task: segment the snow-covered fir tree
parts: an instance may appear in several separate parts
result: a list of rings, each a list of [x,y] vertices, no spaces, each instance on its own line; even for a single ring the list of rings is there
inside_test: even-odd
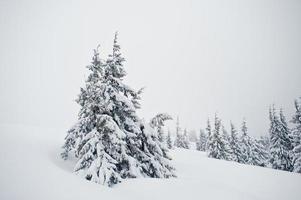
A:
[[[164,123],[164,121],[169,120],[173,119],[172,118],[171,116],[165,113],[162,113],[157,115],[151,120],[151,124],[155,127],[156,127],[158,134],[158,138],[161,143],[164,143],[166,139],[164,135],[164,131],[162,127],[163,127]]]
[[[141,143],[141,149],[148,157],[141,157],[141,162],[146,166],[143,166],[143,171],[148,177],[157,178],[167,178],[175,176],[174,172],[174,168],[170,165],[169,160],[172,160],[168,154],[168,149],[159,140],[159,134],[158,130],[162,129],[166,120],[170,120],[172,118],[166,114],[158,114],[148,123],[142,122],[141,127],[142,133],[137,137]]]
[[[299,173],[301,173],[301,102],[300,102],[297,100],[295,100],[295,112],[291,121],[294,125],[294,127],[292,131],[292,137],[293,155],[293,171]],[[301,101],[301,98],[300,99]]]
[[[180,148],[184,148],[183,145],[184,147],[183,143],[183,139],[181,138],[183,138],[182,134],[178,133],[177,135],[176,133],[176,137],[174,142],[174,146]]]
[[[201,128],[200,130],[199,137],[196,143],[196,150],[201,151],[206,151],[206,149],[207,137],[205,133]]]
[[[182,137],[184,147],[183,148],[189,149],[190,147],[189,137],[187,131],[187,129],[184,129],[183,139]]]
[[[182,139],[180,126],[179,121],[179,117],[177,117],[176,126],[176,137],[174,142],[174,146],[177,147],[182,147]]]
[[[141,107],[139,102],[140,98],[141,90],[137,91],[133,90],[122,81],[126,74],[123,65],[125,59],[121,56],[120,47],[117,42],[117,34],[115,34],[113,46],[113,52],[107,60],[100,60],[98,48],[94,51],[91,65],[88,66],[90,73],[76,101],[81,106],[78,117],[78,120],[73,127],[69,130],[64,142],[62,157],[66,160],[71,152],[78,159],[74,169],[76,173],[88,180],[105,185],[111,186],[119,182],[124,178],[147,177],[169,177],[174,176],[174,169],[168,164],[168,159],[164,157],[163,153],[157,138],[158,131],[150,125],[144,125],[137,115],[136,110]],[[145,132],[145,126],[151,127]]]
[[[273,107],[269,112],[270,124],[269,134],[270,132],[270,162],[272,166],[272,168],[277,169],[289,171],[292,171],[293,167],[292,158],[292,145],[287,131],[284,124],[285,124],[285,120],[283,114],[282,115],[282,119],[279,118],[276,113],[274,106]]]
[[[253,139],[252,145],[251,147],[252,157],[250,157],[249,164],[256,165],[256,166],[260,166],[264,167],[268,165],[268,160],[269,156],[268,153],[265,148],[260,141],[261,140],[255,139]]]
[[[176,135],[176,140],[175,138],[174,146],[175,146],[179,148],[183,148],[188,149],[189,147],[189,143],[188,139],[187,134],[183,133],[185,134],[183,134],[180,133]]]
[[[172,142],[170,130],[168,130],[168,134],[166,140],[167,148],[169,149],[173,149],[173,142]]]
[[[185,128],[184,133],[184,134],[181,133],[181,129],[179,123],[179,118],[177,118],[176,127],[176,136],[174,144],[174,146],[180,148],[184,148],[188,149],[189,147],[189,146],[188,136]]]
[[[150,124],[153,129],[158,133],[158,141],[160,142],[160,146],[163,151],[163,154],[165,157],[166,153],[166,140],[164,134],[163,125],[164,127],[164,122],[168,120],[172,120],[172,117],[169,115],[165,113],[162,113],[158,114],[154,117],[151,119]]]
[[[261,144],[264,148],[267,153],[269,154],[269,149],[270,149],[269,145],[270,146],[269,136],[260,136],[258,140],[259,144],[260,142]]]
[[[294,126],[291,132],[292,144],[293,148],[294,147],[298,146],[301,142],[300,138],[301,134],[301,98],[300,96],[300,101],[296,100],[295,99],[294,106],[295,108],[295,112],[292,118],[291,122],[293,125]]]
[[[213,134],[212,132],[211,138],[208,143],[208,157],[219,159],[223,159],[227,160],[228,158],[227,150],[226,145],[221,133],[221,120],[215,114],[215,120]]]
[[[251,148],[253,144],[252,138],[248,135],[248,129],[246,124],[246,120],[244,119],[242,123],[241,130],[241,136],[240,141],[242,157],[241,158],[241,163],[248,164],[252,164],[252,160],[251,162],[253,156],[253,152],[252,152]]]
[[[209,151],[209,143],[211,143],[212,138],[211,127],[209,118],[208,117],[206,131],[207,136],[206,145],[206,151]]]
[[[233,123],[231,121],[230,123],[230,129],[231,129],[229,142],[229,146],[231,150],[231,160],[236,162],[243,163],[243,158],[241,149],[240,144],[240,142],[237,131]]]
[[[225,159],[227,160],[231,160],[232,158],[231,159],[232,155],[232,150],[229,145],[230,137],[230,136],[224,126],[222,124],[222,138],[224,142],[226,156]]]

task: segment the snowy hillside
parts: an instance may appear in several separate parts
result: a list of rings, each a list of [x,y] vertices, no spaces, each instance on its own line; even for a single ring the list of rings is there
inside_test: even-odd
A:
[[[0,125],[1,138],[0,143],[0,156],[1,160],[0,171],[0,199],[6,200],[25,199],[31,200],[38,199],[57,199],[70,199],[74,200],[79,199],[108,199],[112,200],[116,199],[182,199],[220,199],[239,200],[248,199],[253,200],[257,199],[268,200],[284,199],[295,200],[300,199],[301,193],[301,175],[287,172],[252,166],[243,165],[236,163],[211,159],[207,158],[203,153],[192,150],[175,150],[171,152],[173,159],[173,163],[177,170],[177,174],[178,178],[170,179],[137,179],[125,180],[121,183],[111,188],[106,187],[84,180],[72,173],[72,167],[75,164],[70,161],[63,161],[60,157],[60,147],[63,143],[63,139],[65,135],[65,129],[58,130],[14,125]]]

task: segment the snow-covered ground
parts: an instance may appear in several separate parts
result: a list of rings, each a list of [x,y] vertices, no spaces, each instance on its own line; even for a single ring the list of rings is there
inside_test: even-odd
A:
[[[274,200],[280,199],[297,200],[301,199],[301,175],[287,172],[252,166],[241,165],[236,163],[217,160],[207,158],[204,153],[192,150],[183,150],[178,149],[171,152],[173,159],[173,163],[177,170],[178,178],[172,179],[151,179],[147,178],[127,180],[118,185],[113,188],[109,188],[86,181],[75,175],[72,171],[74,164],[70,161],[63,161],[59,155],[65,134],[66,130],[52,129],[48,129],[16,125],[0,125],[0,132],[1,136],[0,143],[0,200],[12,200],[16,199],[29,200],[51,200],[70,199],[74,200],[81,199],[108,199],[112,200],[127,199],[136,200],[172,199],[176,200],[191,199],[217,199],[242,200],[247,199],[254,200],[258,199],[267,200],[269,199]]]

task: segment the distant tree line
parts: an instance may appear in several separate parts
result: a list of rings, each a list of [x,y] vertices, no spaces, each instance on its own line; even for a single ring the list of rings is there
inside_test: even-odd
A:
[[[277,112],[274,105],[269,108],[269,115],[270,125],[267,136],[262,136],[259,138],[252,137],[248,132],[247,123],[245,119],[243,121],[240,128],[240,131],[237,130],[234,124],[230,121],[230,131],[228,132],[223,125],[221,120],[215,113],[214,123],[212,128],[209,118],[204,132],[201,128],[196,144],[196,150],[207,152],[208,157],[230,161],[234,161],[239,163],[265,167],[293,172],[301,173],[301,97],[299,100],[295,100],[295,112],[290,121],[292,128],[289,128],[287,121],[282,109]],[[189,149],[191,145],[188,138],[186,128],[183,133],[182,133],[179,123],[179,119],[177,119],[176,128],[176,135],[174,143],[173,143],[169,132],[167,138],[168,148],[171,149],[174,147]]]

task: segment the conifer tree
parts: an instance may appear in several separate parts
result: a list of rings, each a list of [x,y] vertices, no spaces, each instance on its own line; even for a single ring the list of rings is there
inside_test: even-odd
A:
[[[294,126],[292,133],[292,137],[293,155],[293,171],[299,173],[301,173],[301,103],[299,103],[296,99],[295,102],[295,112],[294,114],[291,122],[295,125]]]
[[[286,117],[284,115],[283,110],[281,107],[279,115],[280,117],[280,122],[282,129],[283,133],[288,136],[288,138],[290,142],[289,147],[291,153],[293,149],[293,138],[292,133],[286,121]],[[292,157],[292,154],[291,155]]]
[[[232,158],[231,159],[232,155],[232,150],[229,145],[230,137],[230,136],[224,126],[222,124],[222,138],[224,143],[226,156],[225,159],[227,160],[231,160]]]
[[[158,139],[161,150],[162,148],[163,154],[165,157],[166,155],[166,143],[164,134],[163,125],[164,127],[164,122],[168,120],[172,120],[172,117],[169,115],[165,113],[161,113],[159,114],[158,114],[154,117],[151,119],[150,124],[153,129],[158,133]]]
[[[210,140],[208,146],[209,151],[208,152],[208,157],[219,159],[228,159],[226,150],[225,141],[224,141],[220,132],[221,126],[221,120],[215,114],[215,123],[214,130],[213,132]]]
[[[136,91],[125,85],[122,81],[126,74],[123,65],[125,59],[121,56],[120,47],[117,42],[117,34],[115,34],[113,46],[113,52],[107,60],[100,60],[99,55],[98,47],[94,52],[91,65],[88,66],[90,73],[76,101],[81,106],[78,118],[78,122],[69,130],[64,142],[62,157],[66,160],[71,152],[78,159],[74,171],[79,175],[88,180],[105,185],[112,186],[125,178],[131,178],[148,176],[149,177],[169,177],[174,176],[173,169],[165,158],[157,138],[157,129],[150,126],[147,133],[144,128],[145,126],[136,113],[136,110],[140,108],[140,95],[142,90]],[[148,136],[153,134],[155,137]]]
[[[260,138],[258,140],[259,144],[260,142],[261,144],[264,148],[267,153],[269,154],[270,144],[269,140],[269,136],[260,136]]]
[[[167,145],[168,150],[169,149],[173,149],[173,143],[172,142],[170,130],[168,130],[168,133],[166,141]]]
[[[209,144],[211,143],[212,139],[211,127],[209,118],[208,117],[206,131],[207,135],[206,146],[206,151],[209,151]]]
[[[171,120],[172,118],[171,116],[165,113],[161,113],[159,114],[158,114],[152,119],[150,123],[151,123],[153,127],[156,127],[158,134],[158,138],[161,143],[164,143],[165,141],[164,131],[162,127],[163,127],[165,121],[167,120]]]
[[[196,150],[201,151],[206,151],[206,148],[207,138],[205,133],[201,128],[200,132],[199,137],[196,143]]]
[[[232,153],[231,160],[235,161],[236,162],[243,163],[243,158],[241,149],[240,144],[239,138],[237,132],[237,131],[233,123],[231,121],[230,124],[231,129],[229,145]]]
[[[180,126],[179,123],[179,117],[177,117],[176,126],[176,138],[174,142],[174,146],[178,147],[182,147],[183,146],[182,143],[182,136],[180,132],[181,132]]]
[[[242,123],[241,132],[242,132],[240,140],[241,150],[242,156],[242,160],[241,158],[242,163],[247,164],[252,164],[251,159],[252,161],[253,153],[251,149],[251,148],[253,144],[252,138],[248,135],[248,129],[246,124],[246,120],[244,119]]]
[[[174,172],[174,168],[170,165],[169,160],[172,160],[168,154],[168,150],[159,140],[159,134],[158,130],[162,129],[166,120],[173,119],[167,114],[158,114],[152,119],[151,119],[150,123],[146,123],[142,122],[141,126],[142,134],[138,136],[142,144],[142,148],[143,152],[148,156],[146,157],[141,157],[141,161],[144,165],[143,166],[143,171],[148,177],[159,178],[167,178],[175,176]]]
[[[187,131],[187,129],[184,129],[184,133],[182,138],[183,142],[183,148],[188,149],[190,148],[189,139]]]
[[[292,148],[291,141],[288,134],[287,130],[284,128],[284,124],[285,120],[282,115],[282,119],[280,119],[277,115],[275,111],[275,110],[274,106],[269,112],[270,124],[270,130],[269,128],[270,136],[270,157],[271,155],[270,161],[272,168],[277,169],[289,171],[292,171],[293,167],[292,159],[291,156],[291,152]]]
[[[184,148],[188,149],[189,148],[189,144],[188,137],[186,129],[185,129],[183,134],[181,133],[181,129],[179,123],[179,119],[177,116],[176,129],[176,138],[174,143],[174,147],[175,146],[179,148]]]
[[[268,153],[260,141],[256,139],[253,139],[252,145],[251,147],[252,157],[250,157],[249,164],[253,165],[260,166],[264,167],[267,166],[268,162]]]

